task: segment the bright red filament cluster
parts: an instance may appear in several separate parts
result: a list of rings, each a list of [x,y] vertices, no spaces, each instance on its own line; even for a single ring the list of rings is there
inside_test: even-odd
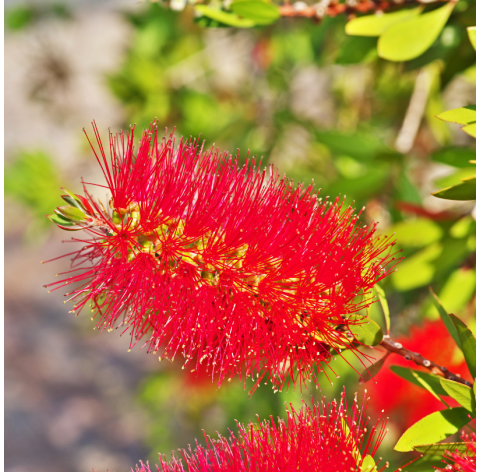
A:
[[[138,151],[134,151],[133,129],[126,135],[110,136],[110,157],[105,154],[98,132],[94,126],[100,152],[95,154],[104,173],[112,199],[105,206],[93,199],[84,184],[85,197],[79,197],[89,216],[84,228],[91,236],[87,239],[74,238],[83,243],[83,248],[73,254],[73,268],[65,279],[52,284],[56,288],[75,283],[75,289],[69,294],[77,312],[90,307],[101,329],[120,328],[131,333],[131,347],[144,337],[149,350],[171,359],[180,352],[197,369],[203,364],[219,375],[219,384],[226,375],[256,376],[259,383],[265,373],[278,389],[288,380],[305,382],[331,357],[332,349],[352,348],[348,329],[351,315],[374,301],[369,292],[373,285],[386,276],[394,259],[389,252],[394,242],[389,238],[375,238],[375,225],[361,227],[352,207],[343,208],[343,201],[322,201],[313,192],[313,187],[295,187],[272,167],[267,171],[252,159],[239,169],[238,158],[212,150],[206,152],[195,142],[181,140],[177,148],[173,135],[159,139],[155,123],[141,138]]]
[[[388,464],[378,467],[373,457],[386,433],[386,421],[379,420],[374,427],[368,427],[364,413],[364,402],[360,409],[355,401],[349,413],[344,395],[340,404],[322,402],[322,406],[314,405],[312,409],[304,407],[297,413],[291,405],[291,410],[287,410],[287,423],[281,420],[277,424],[273,421],[245,426],[238,424],[238,435],[231,434],[230,440],[219,436],[218,441],[206,437],[206,446],[196,444],[196,450],[182,451],[183,461],[173,455],[170,464],[161,457],[160,467],[156,466],[157,472],[279,472],[309,471],[316,472],[353,472],[375,470],[382,472]],[[148,465],[142,464],[134,472],[152,472]]]

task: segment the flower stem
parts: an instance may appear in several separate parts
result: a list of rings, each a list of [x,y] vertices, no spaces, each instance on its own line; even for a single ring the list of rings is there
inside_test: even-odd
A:
[[[420,354],[412,351],[404,347],[399,343],[392,340],[389,335],[385,335],[379,346],[384,347],[388,352],[397,354],[402,356],[407,360],[411,361],[418,365],[426,368],[429,370],[435,375],[441,376],[449,380],[457,382],[468,386],[472,388],[472,383],[458,375],[451,372],[445,367],[439,365],[434,362],[427,359]]]

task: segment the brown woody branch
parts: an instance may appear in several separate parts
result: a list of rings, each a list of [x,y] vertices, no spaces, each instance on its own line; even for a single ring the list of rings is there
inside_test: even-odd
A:
[[[441,376],[449,380],[457,382],[468,386],[472,388],[472,383],[451,372],[446,367],[438,365],[434,362],[427,359],[420,354],[412,351],[404,347],[398,342],[392,341],[389,335],[385,335],[379,346],[384,347],[388,352],[397,354],[403,356],[406,360],[411,361],[418,365],[428,369],[435,375]]]
[[[348,0],[344,3],[339,3],[339,0],[322,0],[317,3],[312,5],[308,5],[302,1],[298,1],[292,4],[288,2],[279,7],[279,12],[282,17],[297,17],[312,18],[320,20],[326,16],[334,17],[341,14],[345,14],[349,16],[361,13],[367,13],[373,11],[378,11],[383,12],[391,7],[396,6],[415,4],[423,4],[437,2],[444,2],[449,0],[396,0],[392,1],[380,0]]]

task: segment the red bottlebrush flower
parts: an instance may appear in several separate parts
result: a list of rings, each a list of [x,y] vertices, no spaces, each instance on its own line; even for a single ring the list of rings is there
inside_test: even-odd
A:
[[[181,460],[172,455],[172,462],[168,463],[160,456],[160,466],[155,467],[158,472],[251,472],[255,471],[276,472],[306,471],[319,472],[355,472],[363,470],[375,470],[376,463],[373,457],[386,433],[386,420],[379,420],[369,433],[364,413],[365,399],[360,409],[355,401],[349,413],[345,397],[343,394],[340,404],[322,402],[321,406],[315,404],[311,410],[305,406],[297,413],[292,406],[288,413],[287,424],[281,419],[276,426],[274,419],[255,425],[251,423],[246,427],[238,423],[238,437],[232,433],[229,440],[220,436],[217,441],[206,437],[207,446],[197,445],[196,450],[182,451],[182,456],[186,465],[185,469]],[[142,464],[134,470],[140,472],[152,472],[148,465]],[[382,472],[387,464],[376,470]]]
[[[94,126],[100,152],[96,157],[103,170],[112,197],[107,208],[93,200],[84,183],[85,197],[72,194],[62,196],[71,206],[58,208],[50,218],[64,229],[87,229],[91,239],[74,239],[85,244],[73,257],[74,269],[68,277],[53,284],[56,288],[73,283],[81,283],[70,294],[77,312],[90,306],[101,329],[123,328],[131,331],[131,347],[145,336],[149,351],[165,350],[162,357],[172,358],[179,352],[198,369],[203,362],[219,375],[219,385],[225,376],[267,374],[278,389],[289,379],[295,381],[298,372],[302,383],[313,375],[313,365],[322,369],[321,363],[330,359],[331,349],[352,348],[349,326],[361,323],[351,315],[375,301],[369,295],[361,301],[357,295],[367,292],[392,269],[387,268],[395,259],[388,253],[394,243],[388,238],[374,238],[375,226],[360,226],[352,208],[342,209],[342,202],[321,201],[313,193],[313,186],[295,188],[271,166],[267,174],[253,158],[239,170],[237,158],[214,151],[205,152],[194,142],[182,140],[176,149],[173,135],[159,140],[155,123],[142,137],[136,154],[133,145],[133,129],[126,135],[110,136],[110,159],[106,156],[97,130]]]
[[[466,451],[461,453],[458,449],[454,452],[446,451],[444,457],[453,463],[451,465],[445,461],[448,467],[439,470],[447,472],[459,471],[460,472],[476,472],[476,434],[472,432],[471,437],[463,431],[461,437],[466,446]]]

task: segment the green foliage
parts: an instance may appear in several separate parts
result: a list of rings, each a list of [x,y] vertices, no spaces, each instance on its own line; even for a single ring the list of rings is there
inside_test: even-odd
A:
[[[394,449],[401,452],[413,451],[415,446],[430,444],[447,438],[458,432],[460,428],[469,422],[469,413],[465,408],[457,407],[435,412],[423,418],[405,431],[397,443]]]
[[[250,20],[245,18],[241,18],[234,14],[226,12],[222,10],[214,8],[204,5],[197,5],[195,8],[197,12],[204,16],[221,24],[239,28],[249,28],[254,26],[256,24]]]
[[[473,137],[476,137],[476,106],[472,105],[459,108],[443,112],[437,116],[440,119],[445,121],[459,124],[464,125],[461,129]]]
[[[455,400],[463,407],[471,413],[475,415],[476,406],[476,402],[474,394],[473,389],[469,387],[458,382],[441,378],[440,381],[442,388],[447,392],[449,396]]]
[[[429,455],[436,455],[443,454],[447,451],[453,452],[457,451],[462,454],[466,452],[467,448],[466,443],[462,442],[455,443],[451,443],[431,444],[416,446],[413,448],[418,452]]]
[[[448,314],[442,305],[439,299],[430,287],[431,295],[433,299],[434,304],[437,310],[445,325],[451,336],[455,341],[459,348],[461,348],[461,345],[458,333],[456,328]]]
[[[470,372],[473,378],[477,377],[476,376],[476,340],[471,331],[459,318],[452,314],[449,314],[450,317],[457,330],[459,336],[460,344],[463,353]]]
[[[359,383],[365,383],[369,381],[377,375],[381,370],[388,356],[389,355],[386,355],[381,358],[365,369],[361,374],[359,379]]]
[[[32,216],[30,220],[29,233],[32,237],[39,231],[45,230],[50,225],[48,219],[44,216],[51,212],[54,207],[58,205],[58,190],[61,184],[57,168],[47,154],[41,151],[24,151],[19,153],[15,160],[5,168],[5,179],[4,188],[6,196],[15,202],[24,206],[28,209]]]
[[[476,51],[476,28],[474,25],[473,27],[469,27],[467,28],[468,36],[473,47]]]
[[[381,305],[385,321],[387,334],[389,334],[390,330],[391,322],[390,317],[390,313],[388,304],[384,290],[381,288],[379,284],[376,284],[374,288],[378,296],[379,301]]]
[[[230,8],[232,11],[242,17],[252,21],[258,25],[265,25],[270,24],[279,19],[280,15],[278,7],[262,0],[237,0],[231,3]]]
[[[426,385],[428,385],[430,389],[430,393],[433,393],[439,397],[439,395],[446,395],[445,391],[440,384],[438,376],[424,372],[420,371],[414,371],[412,369],[394,365],[389,368],[397,375],[422,388],[426,388]]]

